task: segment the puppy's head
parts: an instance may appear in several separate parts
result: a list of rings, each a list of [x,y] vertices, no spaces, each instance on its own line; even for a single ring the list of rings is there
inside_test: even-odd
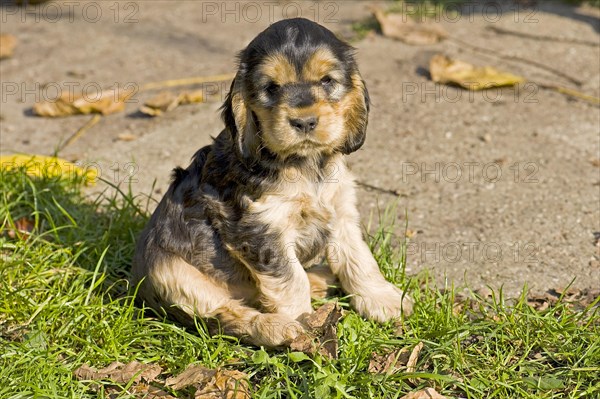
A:
[[[277,22],[261,33],[241,52],[239,69],[223,107],[223,119],[235,143],[238,154],[245,158],[256,156],[263,147],[282,159],[292,156],[307,156],[339,152],[348,154],[361,147],[365,139],[369,107],[368,92],[357,68],[353,55],[353,48],[340,40],[329,30],[309,20],[298,18]]]

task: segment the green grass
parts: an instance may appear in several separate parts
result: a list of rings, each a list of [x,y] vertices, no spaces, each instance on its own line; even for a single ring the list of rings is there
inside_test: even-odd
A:
[[[408,279],[403,272],[403,246],[384,228],[378,228],[371,238],[372,247],[385,274],[407,290],[416,300],[415,314],[404,322],[404,334],[395,337],[393,324],[381,325],[366,321],[350,310],[341,320],[338,332],[340,343],[339,360],[318,357],[308,360],[285,351],[274,352],[243,345],[230,337],[209,337],[201,324],[194,330],[187,330],[172,322],[159,319],[151,311],[135,308],[126,280],[135,238],[147,219],[146,200],[126,194],[100,198],[86,198],[76,180],[35,179],[17,172],[0,172],[0,379],[0,398],[97,398],[103,396],[73,377],[73,371],[84,363],[101,368],[114,361],[127,362],[133,360],[160,364],[166,376],[177,374],[193,362],[212,367],[222,366],[247,372],[255,398],[399,398],[409,391],[432,386],[447,397],[482,398],[599,398],[600,394],[600,325],[597,302],[584,309],[576,310],[562,302],[540,313],[527,305],[524,297],[510,301],[497,292],[491,300],[474,296],[457,311],[454,287],[436,287],[425,274]],[[372,352],[383,353],[390,349],[415,346],[419,342],[425,343],[414,374],[400,372],[389,376],[370,374],[367,369]],[[28,238],[10,237],[7,232],[22,217],[33,219],[36,228]]]

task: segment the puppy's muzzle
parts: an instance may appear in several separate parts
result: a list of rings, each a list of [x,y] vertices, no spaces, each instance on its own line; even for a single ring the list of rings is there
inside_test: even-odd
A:
[[[289,121],[290,125],[300,133],[308,134],[312,132],[316,128],[318,124],[318,117],[314,116],[306,116],[308,117],[296,118],[290,118]]]

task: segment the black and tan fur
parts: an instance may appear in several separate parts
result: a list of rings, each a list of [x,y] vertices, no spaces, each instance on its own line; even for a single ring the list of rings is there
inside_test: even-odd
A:
[[[382,322],[411,311],[411,301],[397,288],[385,280],[361,235],[353,177],[348,170],[343,156],[359,149],[365,141],[369,104],[368,93],[353,57],[353,49],[323,27],[304,19],[290,19],[273,24],[253,40],[240,55],[239,69],[223,107],[222,115],[225,126],[212,145],[199,149],[188,169],[175,169],[172,183],[139,240],[133,266],[133,283],[140,283],[139,296],[151,307],[162,310],[187,324],[196,316],[216,320],[222,330],[252,343],[271,347],[285,345],[303,330],[302,318],[311,312],[311,295],[323,295],[329,285],[337,278],[345,292],[352,295],[352,304],[362,316]]]

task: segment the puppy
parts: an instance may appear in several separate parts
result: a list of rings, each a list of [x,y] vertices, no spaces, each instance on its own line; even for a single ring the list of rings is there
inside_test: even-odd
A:
[[[175,168],[171,185],[138,241],[132,271],[133,283],[140,284],[138,294],[151,308],[159,309],[186,324],[193,323],[194,316],[210,319],[225,333],[239,337],[252,344],[275,347],[287,344],[303,331],[302,319],[311,312],[311,290],[322,293],[335,275],[344,291],[352,296],[351,305],[364,317],[383,322],[411,312],[412,302],[398,288],[385,280],[361,235],[353,177],[348,170],[343,156],[359,149],[365,140],[369,108],[369,96],[353,56],[353,49],[324,27],[305,19],[290,19],[275,23],[256,37],[239,56],[239,69],[221,110],[225,127],[212,144],[199,150],[187,169]],[[326,264],[310,269],[325,258]]]

